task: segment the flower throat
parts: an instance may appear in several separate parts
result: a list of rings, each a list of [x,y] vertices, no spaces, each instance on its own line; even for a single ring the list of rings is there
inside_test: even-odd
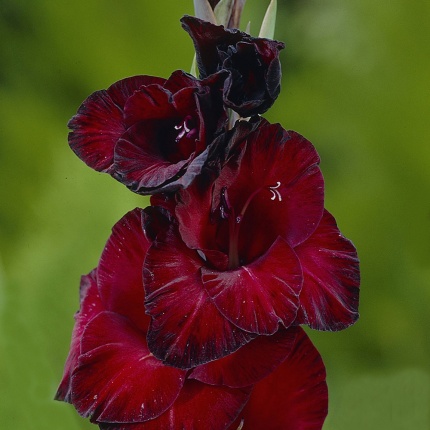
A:
[[[271,200],[275,200],[282,201],[282,197],[278,189],[281,184],[279,180],[275,186],[265,186],[258,188],[248,197],[239,214],[236,215],[235,211],[229,200],[227,192],[227,187],[222,187],[220,194],[219,212],[221,219],[228,221],[229,248],[228,255],[228,269],[233,270],[240,266],[239,249],[239,237],[240,227],[246,211],[254,197],[262,190],[268,190],[272,193]]]

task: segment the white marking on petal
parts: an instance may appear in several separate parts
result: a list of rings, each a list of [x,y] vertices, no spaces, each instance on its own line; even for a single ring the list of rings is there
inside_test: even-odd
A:
[[[276,199],[277,199],[281,202],[282,201],[282,197],[278,189],[276,188],[279,188],[281,184],[278,180],[276,186],[270,186],[268,187],[272,194],[271,200],[273,201]]]

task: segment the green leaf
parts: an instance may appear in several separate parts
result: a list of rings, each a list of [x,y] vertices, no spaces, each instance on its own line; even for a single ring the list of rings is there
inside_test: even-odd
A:
[[[198,77],[197,63],[196,58],[196,54],[194,54],[193,60],[190,72],[190,74],[194,76],[194,77]]]
[[[200,19],[210,22],[214,24],[217,24],[216,18],[211,6],[208,0],[194,0],[194,4],[195,16]]]
[[[235,0],[220,0],[220,2],[215,6],[214,11],[217,23],[224,26],[225,27],[227,27],[230,20]]]
[[[247,25],[245,29],[245,33],[249,34],[250,36],[251,32],[251,21],[248,21]]]
[[[261,26],[259,37],[271,39],[275,38],[274,37],[276,20],[277,8],[277,0],[271,0],[271,1],[268,7]]]

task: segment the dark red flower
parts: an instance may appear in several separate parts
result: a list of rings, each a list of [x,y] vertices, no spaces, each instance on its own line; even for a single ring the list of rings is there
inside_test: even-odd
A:
[[[318,164],[319,158],[312,144],[295,132],[287,132],[279,126],[262,122],[258,128],[233,147],[233,154],[216,179],[202,175],[188,188],[179,192],[171,223],[167,222],[151,236],[156,238],[148,251],[144,273],[147,311],[152,319],[148,335],[148,344],[154,355],[169,364],[186,368],[219,358],[233,351],[256,335],[272,335],[280,328],[302,323],[318,329],[335,330],[347,327],[357,319],[359,271],[355,248],[340,234],[332,217],[324,211],[323,180]],[[239,130],[237,136],[247,136]],[[171,202],[165,208],[172,208]]]
[[[260,337],[249,342],[233,354],[187,371],[166,365],[153,356],[148,347],[146,338],[150,318],[145,314],[142,269],[150,244],[142,229],[142,221],[146,221],[147,216],[143,211],[136,209],[128,214],[115,225],[96,269],[82,279],[81,288],[80,310],[77,314],[69,356],[66,363],[63,379],[55,398],[72,403],[82,416],[88,417],[102,429],[129,430],[169,428],[175,429],[190,428],[197,430],[215,429],[226,430],[238,416],[249,398],[253,385],[257,387],[290,355],[297,342],[297,330],[281,330],[271,337]],[[212,330],[219,328],[212,325]]]
[[[208,156],[209,148],[215,136],[223,131],[227,120],[222,103],[222,94],[220,88],[224,79],[222,73],[210,77],[204,81],[200,81],[181,71],[176,71],[168,80],[147,76],[138,76],[125,79],[114,84],[106,90],[97,91],[85,100],[68,125],[73,130],[69,135],[69,143],[74,152],[86,163],[96,170],[108,173],[136,193],[147,194],[164,191],[171,191],[188,185],[201,170]]]
[[[224,84],[224,103],[244,117],[262,113],[272,106],[280,91],[281,73],[281,67],[279,59],[279,51],[284,48],[284,43],[266,39],[253,37],[236,29],[226,29],[222,26],[218,26],[191,16],[186,16],[181,19],[183,28],[190,34],[195,47],[197,63],[201,77],[204,78],[221,70],[227,70],[229,74]]]
[[[235,422],[228,430],[236,430],[242,425],[241,430],[296,430],[300,429],[307,430],[321,430],[328,411],[328,391],[325,379],[326,375],[324,364],[318,352],[302,329],[298,329],[294,348],[284,362],[269,376],[254,386],[251,397]]]

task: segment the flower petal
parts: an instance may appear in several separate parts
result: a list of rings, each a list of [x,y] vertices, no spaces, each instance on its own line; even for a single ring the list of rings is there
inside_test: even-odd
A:
[[[142,210],[137,208],[127,214],[119,221],[115,225],[112,230],[112,234],[107,242],[99,262],[98,271],[98,284],[100,295],[106,310],[113,311],[129,318],[142,330],[146,330],[149,324],[149,317],[145,315],[143,279],[142,271],[145,256],[150,243],[145,236],[142,226]]]
[[[163,84],[165,80],[161,78],[149,76],[136,76],[118,81],[106,90],[97,91],[88,97],[82,104],[77,113],[70,121],[68,127],[72,130],[69,134],[69,145],[79,158],[92,168],[98,171],[111,173],[113,168],[113,160],[115,144],[126,129],[123,114],[124,106],[127,99],[143,85],[158,84]]]
[[[217,195],[223,187],[227,187],[229,198],[235,209],[235,213],[239,214],[252,194],[256,193],[250,202],[244,215],[241,236],[242,240],[241,247],[248,261],[261,254],[261,247],[267,249],[279,235],[293,247],[307,239],[315,230],[322,216],[324,208],[324,182],[319,166],[319,157],[312,144],[296,132],[286,131],[278,124],[272,125],[266,122],[261,124],[255,131],[247,136],[245,149],[239,163],[232,160],[221,173],[213,193]]]
[[[227,428],[240,412],[249,397],[250,391],[250,387],[241,389],[234,389],[203,384],[197,381],[187,380],[177,400],[169,410],[159,417],[153,420],[140,424],[123,424],[99,423],[100,430],[158,430],[162,429],[177,430],[218,430]]]
[[[254,386],[250,399],[234,424],[230,426],[228,430],[237,430],[239,425],[243,424],[242,430],[321,430],[328,410],[328,393],[325,379],[326,375],[323,362],[318,352],[302,329],[297,328],[298,332],[294,349],[286,360],[272,373]]]
[[[80,352],[80,343],[82,334],[86,326],[93,317],[104,310],[97,288],[97,271],[93,270],[90,274],[81,277],[80,292],[80,309],[75,316],[75,321],[69,353],[66,361],[62,380],[56,394],[55,399],[68,402],[71,402],[71,376],[78,363],[78,359]]]
[[[249,265],[240,267],[234,270],[224,272],[203,268],[202,273],[203,285],[220,312],[235,325],[248,332],[266,335],[276,333],[281,322],[287,328],[295,320],[299,304],[299,295],[302,284],[302,274],[300,264],[294,252],[284,239],[278,238],[266,254]]]
[[[146,194],[172,180],[184,167],[188,161],[187,159],[172,163],[163,157],[159,143],[156,138],[157,129],[153,124],[149,124],[145,122],[140,122],[128,130],[119,140],[115,148],[115,178],[136,193]]]
[[[199,249],[216,249],[228,253],[230,238],[228,220],[214,220],[214,215],[219,213],[220,197],[225,189],[234,216],[242,216],[239,237],[239,256],[241,261],[247,263],[256,259],[265,253],[280,235],[293,247],[304,241],[314,232],[320,221],[324,210],[324,184],[322,175],[318,165],[319,157],[311,143],[295,132],[287,132],[278,124],[272,125],[264,120],[251,130],[249,125],[239,122],[232,137],[238,141],[231,143],[232,155],[213,184],[213,178],[208,175],[200,175],[189,188],[180,192],[175,212],[178,219],[182,239],[189,247]]]
[[[203,263],[196,250],[189,249],[185,245],[171,229],[166,233],[164,238],[157,237],[147,254],[144,266],[144,281],[146,296],[146,306],[147,312],[152,318],[147,338],[149,347],[155,356],[167,364],[182,368],[190,368],[224,356],[236,350],[255,336],[244,332],[228,321],[218,310],[203,287],[200,275],[200,269]]]
[[[183,385],[185,372],[176,368],[165,366],[152,355],[147,347],[145,333],[140,331],[126,318],[111,312],[103,312],[94,318],[88,325],[83,334],[82,341],[82,354],[79,359],[79,365],[72,377],[72,401],[79,413],[85,417],[91,416],[92,421],[119,422],[143,422],[157,417],[168,409],[176,399]]]
[[[259,336],[245,345],[235,352],[225,357],[197,367],[193,369],[188,377],[198,380],[207,384],[218,385],[222,385],[232,387],[244,387],[253,385],[257,382],[270,374],[288,355],[291,351],[295,343],[296,334],[296,330],[291,330],[281,329],[272,336]]]
[[[301,324],[307,324],[312,328],[320,330],[341,330],[351,325],[358,319],[359,291],[360,276],[359,269],[359,263],[356,251],[351,242],[341,235],[337,227],[335,219],[326,210],[322,221],[313,235],[306,241],[294,249],[302,264],[304,276],[304,283],[300,298],[300,308],[297,322]]]

